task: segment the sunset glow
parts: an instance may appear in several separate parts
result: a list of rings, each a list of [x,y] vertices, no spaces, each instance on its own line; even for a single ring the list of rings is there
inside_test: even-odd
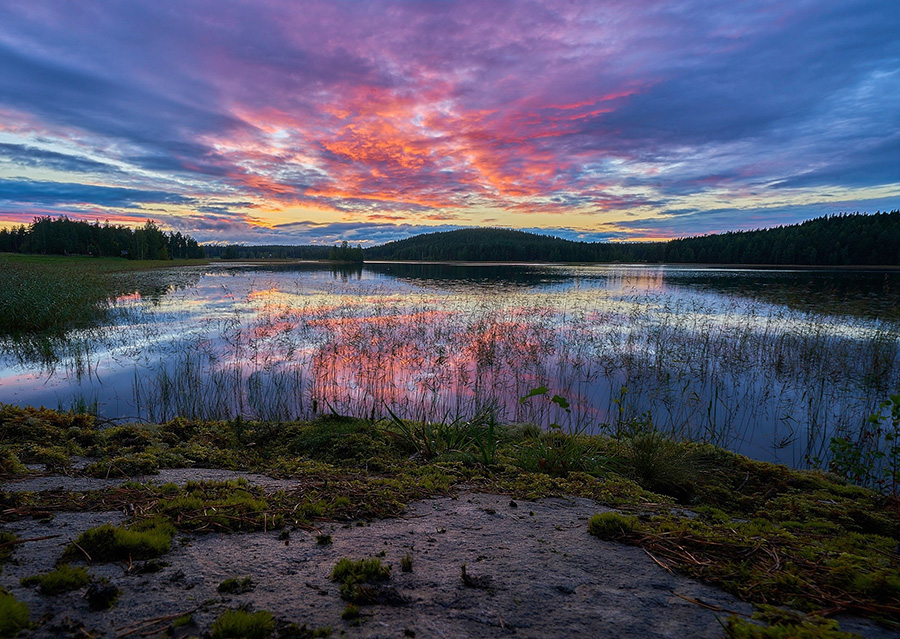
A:
[[[349,242],[372,245],[422,232],[470,226],[513,227],[587,240],[643,240],[785,224],[836,212],[889,210],[900,205],[900,5],[889,0],[834,2],[590,2],[586,0],[428,0],[212,2],[74,2],[45,0],[0,2],[0,227],[29,222],[38,214],[133,224],[150,218],[204,241],[285,244]]]

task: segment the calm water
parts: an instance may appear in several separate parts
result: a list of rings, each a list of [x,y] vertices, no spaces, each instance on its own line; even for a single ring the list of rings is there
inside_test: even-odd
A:
[[[375,264],[347,271],[312,265],[255,266],[231,264],[143,273],[137,293],[118,299],[108,327],[70,334],[51,357],[31,357],[9,343],[0,343],[0,402],[66,408],[95,405],[105,417],[158,421],[180,414],[187,417],[289,419],[330,411],[361,416],[386,416],[387,408],[404,417],[440,420],[492,409],[501,421],[552,423],[594,431],[609,429],[636,416],[649,415],[657,425],[685,437],[712,441],[755,457],[804,466],[810,457],[823,457],[831,434],[853,434],[883,399],[900,388],[900,273],[607,266],[470,266]],[[519,401],[530,389],[543,385],[571,402],[570,414],[541,397]]]

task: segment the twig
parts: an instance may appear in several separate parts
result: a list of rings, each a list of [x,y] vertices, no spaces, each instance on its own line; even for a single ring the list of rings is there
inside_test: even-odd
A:
[[[655,563],[668,572],[672,575],[673,572],[671,568],[656,557],[648,550],[642,547],[642,549]]]
[[[140,622],[136,625],[129,627],[116,628],[118,639],[127,636],[159,624],[167,622],[185,615],[191,614],[200,608],[204,604],[201,604],[188,611],[151,619]]]
[[[673,595],[698,606],[709,610],[731,614],[749,618],[749,615],[736,611],[731,610],[712,604],[707,603],[697,599],[680,594],[674,591],[670,591]]]
[[[39,537],[23,539],[18,539],[0,544],[0,549],[15,545],[22,544],[29,542],[45,540],[59,537],[62,535],[48,535]]]
[[[74,541],[72,541],[72,544],[77,548],[85,555],[88,560],[92,565],[93,561],[91,557],[88,552]]]

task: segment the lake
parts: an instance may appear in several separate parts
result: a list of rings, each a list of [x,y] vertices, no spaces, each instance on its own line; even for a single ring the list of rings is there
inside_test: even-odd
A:
[[[866,420],[890,394],[900,390],[900,272],[578,265],[461,265],[374,263],[349,268],[314,264],[241,264],[231,263],[122,275],[135,280],[133,293],[116,299],[106,326],[72,332],[34,354],[8,340],[0,342],[0,402],[68,409],[94,409],[109,419],[160,421],[180,416],[213,419],[245,418],[271,420],[306,418],[325,411],[377,419],[389,415],[434,421],[459,419],[490,411],[502,422],[530,422],[592,432],[611,432],[638,417],[683,437],[718,444],[757,458],[802,467],[826,459],[831,436],[859,437]],[[522,399],[534,388],[543,386],[548,394]]]

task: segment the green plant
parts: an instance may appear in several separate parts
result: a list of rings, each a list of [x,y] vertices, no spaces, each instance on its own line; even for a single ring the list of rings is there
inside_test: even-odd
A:
[[[26,473],[27,469],[13,450],[5,445],[0,445],[0,474],[4,474],[14,475]]]
[[[360,615],[359,607],[351,603],[347,604],[341,615],[341,618],[348,621],[357,619]]]
[[[837,621],[814,614],[802,615],[771,606],[760,606],[760,610],[752,615],[752,620],[734,615],[729,617],[725,628],[728,639],[859,639],[859,635],[841,631]]]
[[[272,614],[267,611],[260,611],[252,613],[242,609],[224,610],[213,624],[210,631],[211,639],[262,639],[270,634],[274,630],[275,622]]]
[[[17,543],[18,537],[13,533],[4,531],[0,531],[0,565],[6,562],[11,556]]]
[[[316,544],[319,545],[325,546],[329,545],[333,542],[331,534],[318,534],[316,537]]]
[[[616,512],[606,512],[593,515],[590,519],[588,525],[588,532],[593,535],[605,540],[611,540],[620,538],[635,531],[639,526],[637,518],[630,516],[626,516]]]
[[[405,556],[401,560],[401,571],[407,573],[412,572],[413,568],[413,561],[411,555],[407,552]]]
[[[35,575],[21,579],[22,586],[38,586],[40,592],[45,595],[56,595],[79,589],[89,583],[90,577],[86,569],[79,567],[73,567],[68,564],[61,564],[54,571],[40,575]]]
[[[0,637],[14,637],[19,631],[30,627],[29,612],[28,608],[26,604],[17,600],[10,594],[0,589]]]
[[[86,530],[65,551],[63,557],[67,559],[85,558],[85,552],[90,560],[98,562],[124,561],[157,557],[168,551],[175,532],[174,526],[165,519],[154,518],[136,524],[129,528],[106,524]]]
[[[340,593],[342,598],[352,603],[370,603],[377,599],[377,594],[372,586],[388,580],[391,575],[389,567],[383,566],[380,560],[376,558],[372,558],[360,560],[352,560],[348,558],[342,558],[335,566],[332,571],[331,578],[340,584]]]
[[[692,495],[700,468],[700,461],[685,444],[673,441],[669,435],[655,428],[648,415],[641,419],[633,420],[620,435],[620,471],[631,477],[646,489],[685,500]]]
[[[833,436],[830,440],[829,449],[830,455],[829,470],[860,485],[876,487],[896,495],[900,489],[900,393],[889,396],[888,400],[881,403],[877,412],[870,416],[853,436]]]
[[[218,585],[217,590],[219,593],[228,594],[240,594],[252,591],[256,586],[251,577],[247,576],[242,578],[228,578],[224,580]]]

